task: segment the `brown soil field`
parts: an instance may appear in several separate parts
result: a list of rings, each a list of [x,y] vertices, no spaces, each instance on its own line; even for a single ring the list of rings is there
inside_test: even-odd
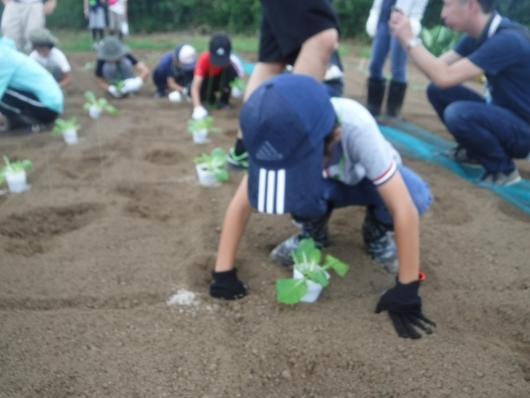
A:
[[[422,221],[421,265],[428,277],[421,290],[426,314],[438,323],[436,332],[417,341],[398,339],[386,314],[373,314],[379,294],[394,282],[364,251],[360,231],[364,209],[350,208],[335,212],[331,222],[332,245],[327,251],[351,264],[346,278],[334,280],[315,305],[280,306],[275,299],[275,280],[290,273],[268,260],[270,249],[296,231],[288,217],[253,215],[236,261],[242,279],[251,287],[249,296],[237,302],[213,301],[207,293],[224,211],[241,177],[241,172],[232,172],[230,182],[214,189],[197,185],[193,157],[218,146],[228,149],[236,136],[239,106],[212,113],[223,132],[212,137],[209,145],[195,145],[186,129],[192,106],[153,99],[154,87],[150,81],[137,96],[113,102],[119,109],[119,116],[91,120],[82,109],[84,90],[96,88],[92,71],[83,67],[94,57],[88,53],[71,55],[75,81],[66,94],[66,116],[77,116],[82,124],[79,144],[70,147],[48,132],[14,136],[0,136],[0,154],[33,161],[34,169],[29,173],[30,191],[17,195],[0,195],[0,397],[181,397],[185,398],[284,397],[475,397],[522,398],[530,396],[530,217],[492,194],[435,165],[404,158],[431,186],[435,202]],[[403,117],[431,131],[448,136],[424,96],[425,79],[411,67],[411,82]],[[348,54],[344,60],[347,76],[346,96],[363,99],[366,62]],[[181,288],[197,294],[191,305],[167,305],[167,300]],[[137,54],[153,68],[161,52],[141,52]],[[519,164],[525,178],[530,176],[530,162]]]

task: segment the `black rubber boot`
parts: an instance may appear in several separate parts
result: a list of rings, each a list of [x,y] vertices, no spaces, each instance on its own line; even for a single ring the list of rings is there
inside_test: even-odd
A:
[[[398,117],[400,113],[403,104],[406,91],[407,87],[407,83],[394,81],[392,80],[389,86],[389,90],[387,100],[387,115],[391,117]]]
[[[367,98],[367,108],[375,118],[377,116],[381,113],[381,109],[384,97],[386,85],[386,81],[384,79],[380,80],[380,79],[369,78],[367,82],[368,87]]]

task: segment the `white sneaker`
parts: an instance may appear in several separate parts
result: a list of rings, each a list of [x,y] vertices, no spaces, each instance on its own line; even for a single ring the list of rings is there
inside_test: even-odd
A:
[[[513,171],[507,174],[500,172],[495,173],[487,172],[483,175],[480,182],[483,184],[498,186],[510,186],[515,184],[521,181],[521,177],[517,169],[514,169]]]

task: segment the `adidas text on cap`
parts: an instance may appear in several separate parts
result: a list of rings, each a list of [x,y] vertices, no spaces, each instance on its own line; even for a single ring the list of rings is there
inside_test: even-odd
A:
[[[322,174],[325,139],[332,130],[336,121],[336,116],[328,95],[323,85],[311,77],[300,75],[283,74],[267,81],[257,88],[244,105],[240,114],[240,119],[244,143],[249,155],[249,198],[252,206],[261,212],[274,214],[291,213],[298,218],[307,219],[318,217],[326,212],[327,206],[322,196],[324,179]]]

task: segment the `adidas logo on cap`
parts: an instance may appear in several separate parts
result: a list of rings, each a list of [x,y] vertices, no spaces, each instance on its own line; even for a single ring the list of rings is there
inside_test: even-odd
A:
[[[283,154],[279,153],[269,141],[265,141],[260,147],[256,153],[256,157],[258,160],[267,161],[279,161],[283,159],[284,158]]]

